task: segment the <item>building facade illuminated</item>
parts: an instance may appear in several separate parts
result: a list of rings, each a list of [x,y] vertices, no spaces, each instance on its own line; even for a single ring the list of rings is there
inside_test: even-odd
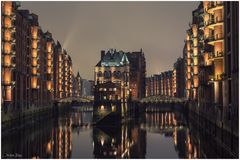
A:
[[[72,71],[72,62],[71,57],[67,54],[66,50],[63,50],[63,65],[62,63],[63,69],[63,73],[62,71],[63,79],[63,85],[62,83],[63,91],[63,96],[64,98],[68,97],[72,97],[72,80],[73,76]]]
[[[15,38],[16,27],[15,23],[16,19],[16,10],[19,6],[19,4],[14,2],[8,1],[4,2],[1,2],[1,7],[2,14],[1,12],[2,26],[1,34],[2,36],[2,65],[2,102],[4,106],[5,110],[7,110],[7,107],[11,105],[13,101],[13,89],[15,86],[15,82],[13,73],[15,69],[16,64],[14,62],[14,58],[16,54],[16,36]]]
[[[101,50],[101,58],[95,67],[94,72],[95,87],[94,96],[94,101],[95,105],[94,110],[94,117],[98,117],[98,115],[102,116],[112,112],[117,115],[117,117],[125,118],[129,110],[127,103],[131,97],[130,95],[129,76],[130,69],[129,65],[129,61],[125,52],[120,51],[118,52],[112,49],[106,52]]]
[[[60,99],[70,97],[74,96],[73,95],[73,79],[72,62],[71,57],[67,54],[66,50],[64,50],[59,42],[57,40],[57,43],[55,44],[53,60],[54,60],[53,64],[54,68],[54,96],[56,99]]]
[[[2,16],[5,23],[1,25],[3,29],[2,32],[6,32],[2,38],[3,44],[3,58],[2,62],[3,70],[2,74],[3,78],[2,84],[3,86],[2,93],[3,105],[6,110],[17,111],[15,110],[22,111],[31,107],[51,105],[51,101],[53,97],[52,92],[53,91],[52,84],[53,84],[52,77],[53,68],[52,63],[52,45],[49,44],[54,40],[51,37],[51,33],[48,32],[44,33],[41,29],[38,23],[38,16],[32,13],[27,10],[17,10],[17,7],[21,4],[13,2],[2,2]],[[10,84],[8,85],[5,83],[4,78]],[[6,104],[4,99],[7,99]],[[5,108],[8,106],[8,109]]]
[[[94,90],[96,91],[96,95],[95,99],[96,101],[100,100],[121,100],[121,102],[126,102],[129,97],[129,66],[129,62],[127,57],[125,53],[121,51],[117,52],[113,50],[109,50],[106,54],[103,50],[101,53],[101,59],[97,65],[95,66],[95,70],[94,74],[95,80],[96,89],[98,89],[98,91]],[[109,88],[109,86],[115,87],[116,88]]]
[[[173,94],[171,94],[175,97],[180,97],[178,98],[184,97],[184,83],[185,79],[184,74],[184,62],[183,58],[179,57],[175,63],[174,62],[173,69],[173,90],[172,88]]]
[[[54,49],[54,64],[53,62],[54,66],[54,97],[57,98],[63,98],[63,52],[62,52],[63,50],[61,45],[57,40],[57,42]]]
[[[2,68],[2,97],[1,95],[3,109],[6,114],[9,110],[11,115],[18,112],[22,112],[28,109],[38,107],[48,107],[52,106],[52,100],[57,96],[61,95],[56,93],[60,92],[56,88],[56,78],[55,78],[59,71],[56,71],[56,62],[58,62],[54,54],[56,46],[59,47],[55,43],[50,32],[43,32],[38,21],[38,15],[29,12],[29,10],[24,10],[18,9],[21,3],[17,2],[3,1],[5,2],[1,2],[2,12],[1,16],[2,18],[2,62],[1,60]],[[67,57],[67,81],[65,85],[67,85],[67,94],[65,97],[72,97],[72,63],[69,54]],[[57,79],[61,79],[58,76]],[[64,70],[64,66],[62,65]]]
[[[222,1],[218,1],[210,2],[206,1],[202,4],[204,4],[204,20],[205,24],[204,31],[204,38],[208,44],[212,46],[212,50],[206,53],[208,56],[209,63],[213,66],[213,72],[211,76],[209,78],[209,83],[213,83],[213,102],[217,105],[223,106],[223,88],[224,66],[224,6]]]
[[[28,47],[29,44],[27,43],[29,32],[31,28],[29,24],[29,20],[28,20],[27,16],[30,12],[19,10],[16,13],[16,32],[15,36],[16,40],[16,50],[15,59],[16,67],[14,71],[13,79],[15,79],[15,86],[13,89],[13,110],[20,109],[24,110],[28,108],[32,105],[31,98],[31,69],[32,65],[27,65],[31,63],[31,48]],[[24,62],[27,61],[27,63]],[[28,12],[26,13],[23,12]]]
[[[193,11],[193,23],[190,25],[192,30],[189,29],[184,49],[184,56],[185,64],[186,87],[185,89],[186,97],[192,102],[197,98],[198,103],[194,103],[192,108],[203,117],[204,117],[210,122],[215,125],[215,131],[216,139],[221,140],[222,143],[230,148],[232,152],[238,153],[238,149],[233,149],[236,147],[229,147],[236,145],[232,139],[238,139],[238,120],[239,116],[238,114],[239,98],[238,83],[239,51],[238,46],[239,38],[238,40],[239,30],[238,32],[239,24],[239,14],[238,10],[239,5],[238,2],[208,1],[205,1],[200,3],[197,9]],[[198,74],[199,83],[197,91],[197,97],[195,97],[194,84],[194,76],[195,74],[188,76],[194,66],[194,59],[192,64],[189,71],[188,64],[189,50],[190,52],[190,65],[192,62],[192,57],[194,57],[194,48],[188,48],[189,43],[194,45],[195,36],[193,35],[191,40],[191,33],[194,33],[194,26],[197,26],[198,30],[197,34],[199,47],[198,58]],[[191,57],[191,52],[193,53]],[[206,129],[208,129],[206,125]]]
[[[157,74],[146,78],[146,97],[151,96],[165,96],[170,97],[174,96],[173,93],[173,83],[174,85],[173,76],[173,71],[166,71],[159,74],[157,76]]]
[[[142,49],[139,51],[131,52],[127,52],[126,54],[129,61],[130,62],[129,67],[130,67],[129,82],[131,93],[131,98],[134,100],[138,100],[145,97],[145,88],[146,66],[146,62],[144,53]]]
[[[189,25],[190,28],[187,31],[187,32],[184,49],[183,52],[183,56],[185,64],[185,93],[185,97],[190,100],[195,101],[197,102],[199,98],[199,69],[200,71],[199,65],[202,60],[201,57],[203,53],[203,46],[204,42],[203,35],[204,24],[203,19],[204,12],[203,9],[203,5],[201,1],[197,9],[195,9],[192,13],[192,21]]]
[[[50,96],[50,99],[53,99],[53,92],[54,88],[53,83],[53,57],[54,47],[55,43],[52,37],[52,34],[50,32],[46,32],[44,35],[45,41],[46,59],[45,57],[46,67],[47,65],[45,72],[46,80],[45,85],[47,92],[47,98],[46,96],[47,100]]]

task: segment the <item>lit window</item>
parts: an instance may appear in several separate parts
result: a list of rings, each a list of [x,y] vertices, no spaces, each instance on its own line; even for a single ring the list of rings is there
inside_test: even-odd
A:
[[[5,39],[6,41],[10,41],[11,37],[11,33],[10,30],[5,30]]]
[[[32,42],[32,48],[36,49],[37,47],[37,42],[38,41],[34,40]]]
[[[51,46],[52,48],[51,44],[52,46],[51,42],[48,42],[46,48],[47,48],[47,52],[51,52]]]
[[[4,55],[4,65],[6,66],[10,66],[11,64],[11,59],[10,55],[6,55],[5,57]]]
[[[6,87],[5,94],[5,100],[7,101],[11,101],[12,99],[12,92],[10,87]]]
[[[12,2],[10,1],[8,1],[4,3],[4,11],[5,15],[11,15],[12,13]]]
[[[116,106],[112,106],[112,112],[115,112],[116,110]]]
[[[11,49],[11,44],[9,43],[5,43],[4,45],[4,49],[5,53],[10,53]]]

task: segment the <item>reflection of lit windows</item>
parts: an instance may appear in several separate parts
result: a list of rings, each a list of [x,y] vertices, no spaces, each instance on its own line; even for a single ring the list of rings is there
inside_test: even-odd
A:
[[[104,140],[102,136],[100,140],[102,147],[104,144]]]
[[[112,112],[115,112],[116,110],[116,106],[112,106]]]

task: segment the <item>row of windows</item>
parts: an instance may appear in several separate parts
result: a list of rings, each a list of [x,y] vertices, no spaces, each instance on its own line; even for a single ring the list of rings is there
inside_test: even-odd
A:
[[[99,88],[99,91],[117,91],[117,88],[107,88],[109,89],[105,88]]]
[[[97,74],[98,78],[99,77],[109,78],[113,76],[116,78],[120,78],[125,75],[123,74],[125,73],[121,73],[120,71],[114,71],[113,73],[110,71],[105,71],[103,74],[100,70]]]

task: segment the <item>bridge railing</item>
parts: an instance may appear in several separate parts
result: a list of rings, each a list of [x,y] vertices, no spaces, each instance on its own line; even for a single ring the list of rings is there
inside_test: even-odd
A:
[[[91,102],[94,100],[92,98],[84,97],[67,97],[65,98],[55,98],[54,101],[61,102],[70,102],[74,101],[81,102]]]
[[[149,96],[151,97],[147,97],[140,100],[141,103],[184,103],[186,100],[187,99],[174,97],[160,96]]]

